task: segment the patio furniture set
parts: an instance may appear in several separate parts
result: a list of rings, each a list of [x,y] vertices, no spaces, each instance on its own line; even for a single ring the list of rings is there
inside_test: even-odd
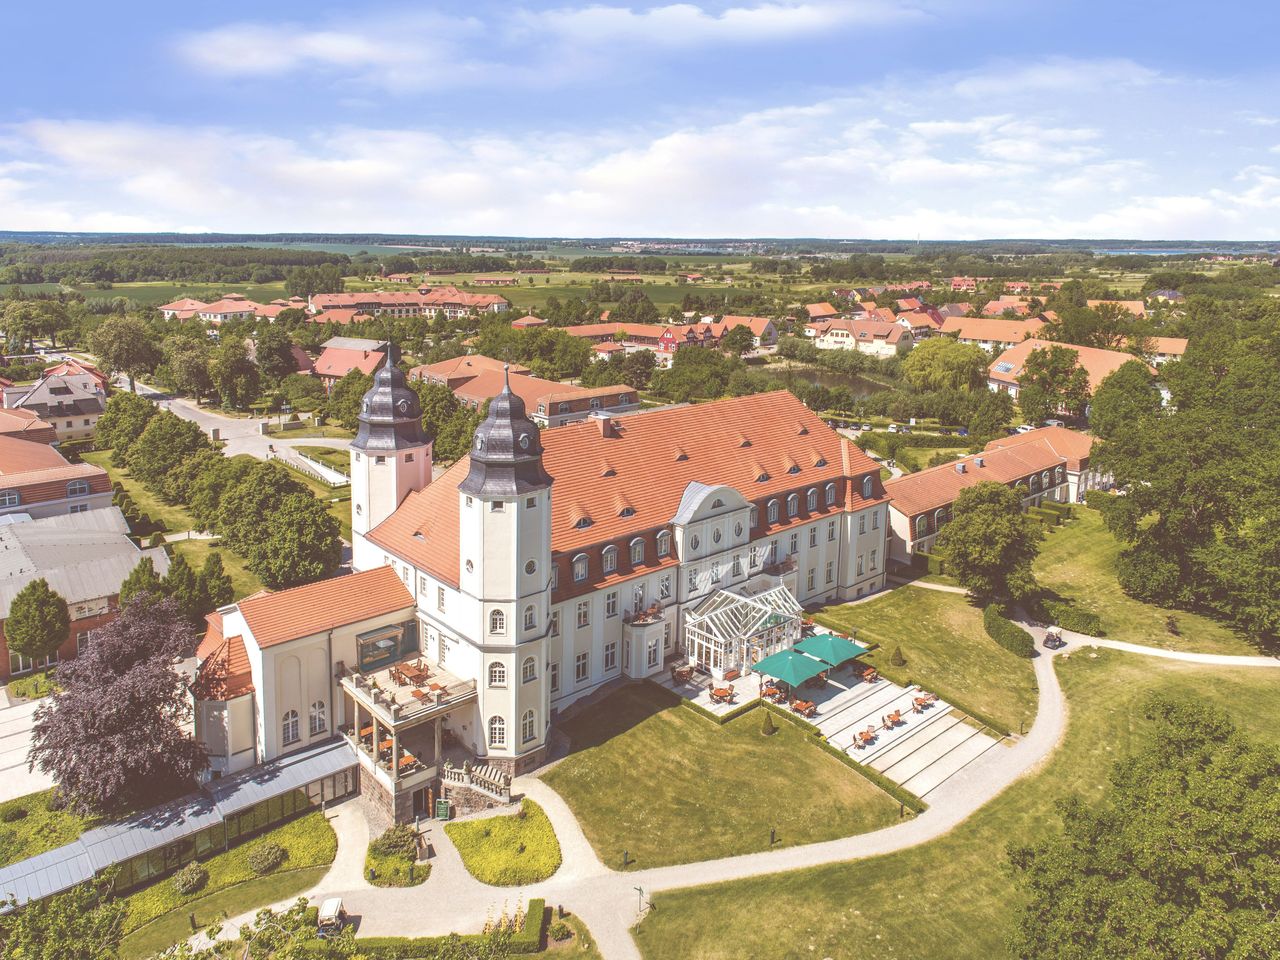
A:
[[[415,755],[407,751],[402,751],[398,763],[399,772],[403,774],[417,768],[421,764]],[[393,747],[393,739],[384,737],[377,745],[378,761],[390,764]],[[366,749],[371,749],[372,745],[373,731],[373,725],[367,725],[360,729],[360,740]]]

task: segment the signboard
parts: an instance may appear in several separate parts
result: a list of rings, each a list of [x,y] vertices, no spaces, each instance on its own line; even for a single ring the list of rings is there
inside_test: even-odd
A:
[[[436,819],[443,820],[449,820],[451,817],[451,802],[447,799],[442,798],[436,800],[435,813]]]

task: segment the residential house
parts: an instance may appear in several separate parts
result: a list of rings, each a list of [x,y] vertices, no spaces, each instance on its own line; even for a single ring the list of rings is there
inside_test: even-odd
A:
[[[411,273],[395,273],[386,275],[382,278],[387,282],[402,284],[410,284],[418,282],[418,275]]]
[[[1040,446],[1053,454],[1063,458],[1067,485],[1066,498],[1067,502],[1083,502],[1088,491],[1094,489],[1110,489],[1111,475],[1098,473],[1091,464],[1091,453],[1096,441],[1091,435],[1059,426],[1048,426],[991,441],[984,447],[987,452],[1002,449],[1021,447],[1031,444]]]
[[[1044,326],[1040,319],[1018,320],[984,317],[978,318],[959,316],[946,318],[940,332],[956,337],[962,343],[978,345],[989,352],[1000,353],[1025,339],[1038,335]]]
[[[565,333],[597,343],[597,352],[605,355],[615,352],[619,343],[626,354],[648,349],[654,353],[660,367],[669,367],[677,350],[692,346],[714,345],[716,339],[707,325],[699,324],[690,326],[612,322],[605,322],[563,328]]]
[[[903,325],[876,320],[862,320],[842,318],[836,318],[807,325],[807,329],[812,331],[814,345],[821,350],[854,350],[874,356],[885,358],[901,355],[911,348],[912,340],[909,332]]]
[[[1032,291],[1030,282],[1022,281],[1007,281],[1004,285],[1005,292],[1016,294],[1028,294]]]
[[[96,425],[105,408],[105,389],[99,377],[89,372],[73,373],[69,372],[45,376],[34,385],[16,385],[3,389],[3,407],[10,410],[24,410],[52,425],[57,432],[59,442],[91,438],[96,430]]]
[[[822,303],[809,304],[805,306],[809,321],[816,321],[833,318],[840,315],[840,311],[828,302],[820,302]]]
[[[12,436],[0,436],[0,515],[26,515],[37,518],[62,514],[82,512],[110,505],[112,492],[108,475],[103,468],[86,463],[71,464],[54,446]]]
[[[1149,349],[1143,353],[1147,360],[1156,367],[1162,366],[1169,361],[1181,359],[1187,350],[1189,341],[1183,338],[1163,337],[1149,337],[1148,339]]]
[[[21,409],[0,409],[0,437],[8,437],[43,444],[57,444],[56,430],[51,423],[43,420],[32,411]]]
[[[472,281],[475,285],[484,286],[518,286],[519,282],[519,277],[515,276],[493,276],[491,277],[475,277]]]
[[[1150,295],[1150,299],[1157,300],[1169,303],[1181,303],[1185,301],[1185,296],[1177,290],[1167,288],[1164,288],[1153,291]]]
[[[227,322],[253,320],[263,306],[239,294],[226,294],[218,301],[203,306],[197,310],[196,316],[201,320],[216,326]]]
[[[163,318],[167,320],[172,319],[187,320],[197,316],[199,312],[208,306],[205,302],[189,297],[185,297],[162,305],[157,308],[162,314]]]
[[[900,314],[891,322],[895,322],[909,332],[913,340],[919,340],[926,339],[941,332],[945,321],[936,310],[929,309],[916,311]]]
[[[321,380],[327,392],[331,391],[334,384],[353,370],[366,374],[372,374],[381,363],[387,352],[386,342],[362,338],[334,337],[327,340],[314,364],[314,372]]]
[[[1086,300],[1087,307],[1095,309],[1104,305],[1113,305],[1121,308],[1136,317],[1143,318],[1146,314],[1145,302],[1141,300],[1091,300]]]
[[[548,325],[548,321],[529,314],[528,314],[510,322],[513,329],[529,329],[543,327]]]
[[[1011,314],[1021,317],[1030,316],[1030,305],[1025,299],[1011,296],[1002,296],[985,304],[981,311],[984,316],[993,317],[1001,317]]]
[[[759,349],[773,347],[777,345],[777,331],[773,321],[766,317],[725,315],[717,319],[709,317],[703,318],[701,323],[709,327],[712,337],[718,342],[729,331],[739,326],[747,326],[751,331],[755,348]]]
[[[962,490],[984,481],[994,481],[1023,491],[1023,507],[1038,506],[1045,500],[1067,502],[1070,498],[1067,477],[1067,458],[1045,444],[1033,443],[988,451],[885,481],[886,494],[891,498],[889,506],[891,534],[890,557],[895,563],[914,564],[918,556],[932,551],[938,532],[951,518],[955,499]]]
[[[1076,352],[1078,364],[1088,373],[1090,393],[1094,392],[1105,377],[1127,362],[1138,359],[1133,354],[1117,351],[1075,345],[1030,338],[1018,343],[999,354],[988,368],[988,386],[994,392],[1006,392],[1016,400],[1018,396],[1018,379],[1024,369],[1028,356],[1035,350],[1057,346]]]
[[[168,571],[169,559],[163,548],[139,549],[129,537],[127,524],[119,509],[109,504],[109,487],[106,507],[85,512],[54,515],[0,524],[0,683],[76,655],[91,640],[90,632],[108,623],[116,614],[120,585],[144,557],[149,557],[161,577]],[[42,578],[67,602],[71,621],[66,639],[51,657],[32,660],[8,649],[4,639],[4,624],[15,596],[33,580]]]

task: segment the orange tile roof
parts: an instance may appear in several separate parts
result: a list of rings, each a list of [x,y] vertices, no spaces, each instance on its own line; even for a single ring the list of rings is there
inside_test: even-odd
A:
[[[992,317],[999,317],[1006,312],[1012,312],[1021,316],[1029,315],[1029,305],[1017,300],[1006,300],[1002,298],[990,301],[981,310],[984,315]]]
[[[627,416],[612,422],[614,436],[605,436],[600,424],[589,420],[542,432],[544,466],[552,478],[552,551],[564,553],[666,526],[674,515],[689,482],[730,485],[754,502],[848,477],[873,476],[878,491],[878,467],[859,449],[830,428],[789,392],[778,391]],[[459,484],[469,471],[469,460],[465,457],[424,489],[409,495],[393,515],[369,533],[369,539],[451,585],[458,583],[459,543]],[[635,513],[624,518],[617,506],[621,496]],[[592,525],[579,529],[574,523],[583,516],[592,519]],[[845,491],[838,503],[862,502]],[[756,482],[761,473],[769,475],[765,482]]]
[[[832,330],[844,330],[856,339],[866,342],[881,340],[891,344],[898,344],[904,337],[909,336],[909,331],[900,324],[868,319],[837,318],[807,325],[820,336]]]
[[[1184,354],[1187,348],[1189,341],[1183,338],[1161,337],[1151,337],[1154,352],[1174,356],[1180,356]]]
[[[34,443],[51,444],[57,441],[56,431],[53,425],[43,420],[34,412],[21,408],[0,409],[0,435],[12,437]]]
[[[1016,320],[986,317],[947,317],[940,330],[944,333],[955,334],[962,339],[1015,343],[1039,333],[1044,325],[1042,320]]]
[[[94,364],[72,358],[69,358],[45,369],[42,374],[42,378],[53,376],[63,376],[88,375],[105,388],[110,386],[110,377],[101,370]]]
[[[480,354],[470,354],[430,364],[416,366],[409,371],[411,377],[422,379],[429,376],[443,380],[448,380],[458,377],[473,377],[484,371],[501,371],[508,365],[512,374],[529,374],[531,369],[518,363],[508,363]]]
[[[255,692],[251,668],[243,638],[239,635],[223,639],[221,615],[215,612],[206,617],[208,625],[206,634],[197,651],[199,666],[193,686],[193,692],[197,700],[225,701]]]
[[[944,507],[952,503],[961,490],[984,481],[992,481],[1007,484],[1065,463],[1065,459],[1045,444],[1027,444],[971,455],[958,461],[929,468],[885,481],[885,489],[891,500],[891,506],[900,513],[909,517]],[[962,462],[966,471],[959,473],[956,466]],[[976,465],[980,458],[983,466]]]
[[[383,351],[363,350],[330,347],[324,349],[315,362],[314,370],[317,375],[337,378],[341,378],[355,368],[366,374],[371,374],[383,360]]]
[[[609,337],[621,333],[626,337],[657,339],[669,328],[665,325],[654,324],[611,322],[593,323],[563,328],[564,332],[574,336],[587,338],[596,337]]]
[[[828,302],[819,303],[806,305],[805,309],[808,313],[810,319],[821,319],[837,315],[839,312],[833,305]]]
[[[755,337],[761,337],[766,335],[772,322],[769,318],[756,316],[724,315],[719,320],[708,324],[711,328],[713,335],[719,338],[729,331],[739,326],[746,325]]]
[[[238,607],[259,649],[309,636],[414,605],[414,598],[392,568],[384,566],[346,576],[341,576],[273,593],[260,593],[240,601]]]
[[[1030,354],[1035,350],[1058,346],[1074,351],[1077,355],[1077,362],[1087,371],[1091,391],[1096,390],[1102,380],[1125,363],[1132,360],[1143,361],[1128,353],[1031,338],[1014,345],[1000,354],[988,368],[989,379],[1004,383],[1016,384]],[[1009,364],[1010,370],[997,369],[1004,364]],[[1150,372],[1154,375],[1155,371],[1148,365]]]
[[[28,440],[13,436],[0,436],[0,475],[6,476],[36,472],[45,472],[66,468],[71,465],[54,447],[41,443],[33,443]],[[6,414],[14,411],[4,410]]]
[[[1096,308],[1104,304],[1112,304],[1120,307],[1137,317],[1141,317],[1145,316],[1145,303],[1141,300],[1098,300],[1088,299],[1085,304],[1090,308]]]
[[[554,396],[564,400],[602,396],[624,390],[634,393],[632,388],[617,386],[594,389],[582,388],[556,381],[546,380],[529,374],[510,378],[510,386],[513,393],[521,397],[530,413],[536,411],[538,404]],[[497,396],[501,392],[506,378],[503,370],[483,370],[452,389],[456,397],[462,400],[478,404]]]
[[[1088,460],[1096,439],[1090,435],[1064,427],[1049,426],[991,441],[983,448],[988,451],[1020,446],[1031,443],[1044,444],[1052,453],[1065,459],[1069,470],[1079,472],[1082,468],[1083,462]]]

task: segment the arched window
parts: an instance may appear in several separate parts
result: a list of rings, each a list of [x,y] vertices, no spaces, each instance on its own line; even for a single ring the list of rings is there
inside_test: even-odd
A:
[[[7,507],[18,506],[21,501],[21,496],[17,490],[10,489],[8,490],[0,490],[0,507]]]
[[[787,496],[787,513],[789,517],[793,517],[797,515],[799,511],[799,496],[793,493]]]
[[[536,736],[535,715],[533,710],[529,710],[524,713],[521,723],[521,739],[522,743],[528,743],[534,740]]]
[[[322,733],[327,730],[327,707],[325,701],[316,701],[310,705],[309,728],[312,736]]]
[[[505,614],[500,610],[493,610],[490,615],[490,633],[495,634],[501,634],[505,632]]]
[[[1062,484],[1064,477],[1064,467],[1060,465],[1055,468],[1055,483]]]
[[[83,479],[78,479],[69,482],[67,485],[67,497],[87,496],[90,492],[90,486],[88,481]]]
[[[574,559],[572,565],[574,582],[581,582],[587,580],[588,570],[588,557],[584,554],[579,554]]]
[[[1041,479],[1041,483],[1042,489],[1049,487],[1050,474],[1048,470],[1042,471]]]
[[[928,529],[928,521],[927,516],[923,515],[917,516],[916,525],[916,534],[917,540],[927,535]]]
[[[506,685],[506,669],[505,664],[498,662],[490,663],[488,675],[490,687],[501,687]]]
[[[617,559],[618,551],[616,546],[611,545],[604,548],[602,552],[602,564],[604,573],[607,574],[614,572],[617,567]]]
[[[935,530],[939,530],[945,521],[945,514],[943,509],[937,509],[934,514],[934,520]]]
[[[657,541],[657,552],[659,557],[664,557],[668,556],[670,552],[671,534],[667,531],[663,531],[658,534]]]
[[[488,744],[492,747],[504,747],[506,743],[505,718],[495,715],[488,720]]]
[[[1032,475],[1029,479],[1029,493],[1034,494],[1038,491],[1039,481],[1039,477],[1036,475]]]
[[[818,496],[816,488],[811,488],[807,491],[806,498],[806,509],[809,511],[813,511],[817,509],[817,500]]]
[[[527,605],[524,611],[523,620],[524,629],[529,630],[534,629],[537,624],[537,619],[536,608],[532,605]]]
[[[536,660],[532,657],[527,657],[522,664],[522,682],[530,682],[536,679]]]
[[[836,483],[828,483],[825,488],[825,502],[827,506],[835,505],[836,500]]]
[[[630,560],[631,564],[636,565],[643,563],[645,551],[645,544],[643,538],[637,537],[631,541],[630,548]]]
[[[869,474],[863,478],[862,487],[862,495],[864,499],[871,499],[873,492],[873,481],[871,476]]]
[[[297,711],[291,709],[284,714],[282,725],[282,739],[284,745],[288,745],[298,742],[300,738],[299,727],[299,715]]]
[[[773,500],[770,500],[767,505],[767,519],[769,523],[774,523],[778,522],[779,516],[779,505],[777,499]]]

